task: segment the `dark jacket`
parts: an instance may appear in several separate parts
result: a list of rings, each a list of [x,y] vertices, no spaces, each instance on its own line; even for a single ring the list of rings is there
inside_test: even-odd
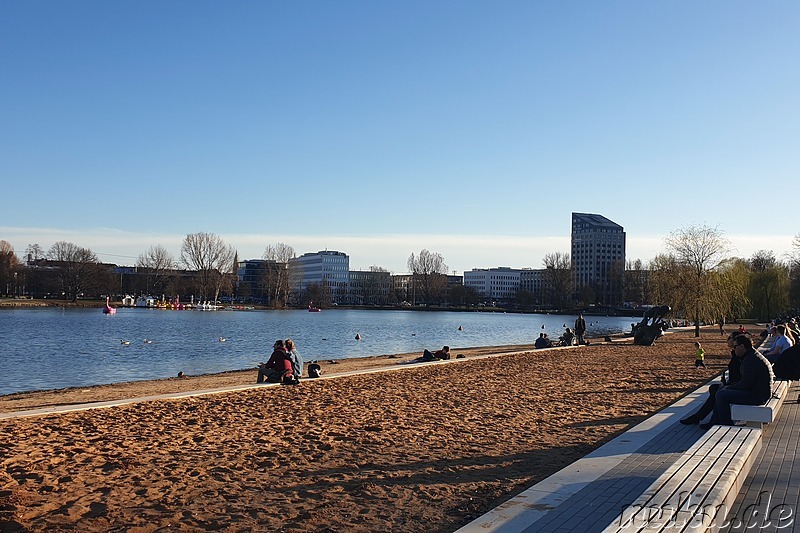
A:
[[[537,338],[534,344],[535,348],[539,349],[543,348],[547,348],[551,347],[551,343],[548,338],[542,337],[538,337],[540,338]]]
[[[765,403],[769,400],[772,394],[772,387],[773,377],[772,366],[764,356],[752,349],[745,353],[741,363],[741,379],[727,386],[728,389],[749,391],[755,395],[757,400]]]
[[[742,360],[736,356],[734,352],[731,352],[731,358],[728,364],[728,383],[733,383],[737,382],[741,380],[741,366]]]
[[[800,379],[800,343],[795,345],[783,351],[773,366],[773,370],[776,378],[787,380],[796,380]]]
[[[586,330],[586,326],[585,319],[584,319],[580,317],[575,321],[575,325],[574,329],[576,334],[580,336],[584,334]]]
[[[292,365],[287,353],[284,348],[276,348],[273,352],[268,361],[264,366],[266,368],[276,370],[280,372],[288,371],[291,375],[292,369]]]

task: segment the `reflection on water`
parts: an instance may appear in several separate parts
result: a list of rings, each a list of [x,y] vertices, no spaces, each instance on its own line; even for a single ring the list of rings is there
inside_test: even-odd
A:
[[[174,311],[150,309],[119,309],[116,315],[104,315],[100,309],[0,309],[0,394],[31,390],[49,389],[176,376],[179,370],[189,375],[250,368],[267,359],[275,339],[292,338],[306,361],[414,352],[449,345],[454,348],[531,343],[543,330],[556,339],[576,316],[488,313],[341,310],[331,310],[315,313],[304,311]],[[627,317],[587,317],[588,337],[629,331],[631,322],[640,320]]]

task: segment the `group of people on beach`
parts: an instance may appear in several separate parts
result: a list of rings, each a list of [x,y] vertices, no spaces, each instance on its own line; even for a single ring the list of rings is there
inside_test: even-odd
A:
[[[257,383],[281,383],[289,385],[297,385],[303,373],[303,359],[295,347],[294,342],[290,339],[283,340],[278,339],[273,346],[273,351],[268,361],[259,365]]]
[[[731,354],[727,367],[727,377],[723,374],[721,382],[713,384],[709,387],[707,400],[697,411],[679,421],[684,425],[700,424],[701,429],[707,429],[714,425],[732,425],[730,404],[753,405],[765,404],[772,397],[772,384],[775,379],[783,379],[792,380],[800,378],[800,345],[796,342],[800,336],[797,317],[793,317],[767,326],[761,336],[762,342],[759,350],[754,347],[752,337],[743,326],[729,335],[727,341]],[[695,368],[705,367],[704,358],[705,352],[700,343],[695,341]],[[701,423],[710,413],[711,417],[707,423]]]
[[[541,332],[533,344],[536,349],[549,348],[555,346],[563,346],[584,345],[589,343],[585,339],[586,329],[586,323],[582,312],[576,320],[574,325],[574,329],[565,326],[565,332],[559,337],[558,341],[554,341],[549,338],[547,333]]]

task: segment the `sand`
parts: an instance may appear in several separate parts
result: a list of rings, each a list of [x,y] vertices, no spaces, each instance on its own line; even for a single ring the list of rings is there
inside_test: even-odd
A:
[[[290,531],[452,531],[579,458],[694,389],[724,369],[729,356],[722,336],[707,329],[702,335],[708,369],[695,370],[692,332],[678,332],[659,339],[653,347],[639,347],[626,343],[597,343],[579,348],[533,351],[500,357],[469,358],[448,364],[413,364],[403,371],[373,373],[322,380],[303,380],[299,386],[268,387],[176,400],[149,401],[111,408],[0,421],[0,522],[2,531],[157,531],[161,530]],[[0,397],[2,410],[131,396],[253,382],[255,371]],[[356,366],[396,365],[400,358],[378,357],[326,366],[327,373]]]

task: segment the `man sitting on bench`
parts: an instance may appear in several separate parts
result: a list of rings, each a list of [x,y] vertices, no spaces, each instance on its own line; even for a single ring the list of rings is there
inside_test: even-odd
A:
[[[766,403],[772,395],[772,385],[774,377],[771,364],[765,357],[753,349],[751,339],[746,335],[740,334],[735,337],[733,347],[735,352],[741,359],[741,378],[736,382],[720,388],[716,394],[712,417],[709,423],[699,425],[703,429],[708,429],[713,425],[733,425],[730,404],[751,405],[760,405]]]

